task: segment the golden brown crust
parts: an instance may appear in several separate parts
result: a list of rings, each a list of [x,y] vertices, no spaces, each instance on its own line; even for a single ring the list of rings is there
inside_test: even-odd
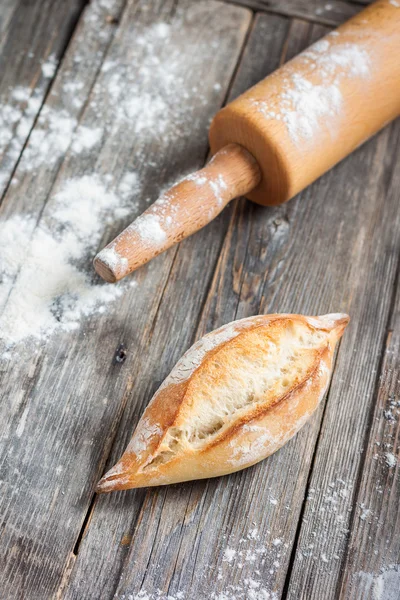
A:
[[[295,394],[300,394],[310,379],[316,372],[319,368],[319,364],[317,364],[309,369],[303,379],[289,390],[282,395],[276,398],[272,403],[265,407],[259,406],[250,413],[237,420],[222,434],[211,442],[203,452],[224,441],[229,441],[229,439],[234,439],[235,435],[240,428],[251,422],[261,418],[265,418],[276,409],[279,404],[287,402]],[[327,352],[327,347],[324,347],[319,353],[322,357],[322,354]]]
[[[99,483],[97,491],[101,492],[165,484],[226,474],[247,467],[272,454],[297,432],[318,405],[328,386],[335,346],[349,320],[348,315],[329,315],[322,317],[306,317],[299,315],[264,315],[231,323],[203,338],[186,353],[154,396],[146,410],[125,453],[115,467],[108,472]]]

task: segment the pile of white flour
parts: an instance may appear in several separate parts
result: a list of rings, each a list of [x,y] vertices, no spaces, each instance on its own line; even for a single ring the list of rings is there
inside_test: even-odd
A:
[[[35,219],[28,214],[17,215],[0,224],[0,245],[1,265],[0,304],[3,310],[0,320],[1,340],[6,347],[11,347],[31,337],[38,339],[45,339],[57,329],[70,330],[78,326],[82,316],[104,311],[105,305],[122,294],[122,287],[100,284],[91,267],[91,258],[98,245],[105,227],[112,220],[126,216],[129,212],[128,202],[116,192],[108,189],[106,178],[93,174],[67,180],[55,195],[51,214],[42,218],[37,227]]]

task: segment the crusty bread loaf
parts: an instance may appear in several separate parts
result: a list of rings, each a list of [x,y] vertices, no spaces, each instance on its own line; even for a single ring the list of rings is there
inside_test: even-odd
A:
[[[99,482],[97,492],[104,492],[140,487],[161,485],[227,474],[250,466],[272,454],[288,441],[303,425],[318,405],[328,386],[335,346],[350,318],[344,314],[333,314],[320,317],[307,317],[299,315],[274,314],[248,318],[228,324],[202,338],[181,359],[153,397],[139,423],[131,441],[121,459]]]

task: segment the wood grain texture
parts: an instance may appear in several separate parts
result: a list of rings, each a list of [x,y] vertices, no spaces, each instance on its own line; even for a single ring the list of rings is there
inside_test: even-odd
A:
[[[390,328],[394,330],[386,351],[375,412],[374,397],[390,312],[399,248],[398,174],[394,170],[399,156],[399,123],[387,129],[286,206],[266,210],[239,199],[206,228],[134,275],[136,286],[103,316],[90,319],[78,332],[60,335],[41,346],[35,356],[27,347],[19,360],[0,370],[3,401],[0,408],[3,535],[0,542],[1,588],[6,598],[100,599],[173,598],[246,600],[254,594],[314,598],[357,597],[358,589],[371,597],[382,586],[396,584],[398,557],[398,483],[375,441],[392,444],[394,453],[398,438],[397,421],[381,416],[397,390],[399,300]],[[349,310],[353,321],[343,341],[325,413],[323,407],[293,441],[266,462],[230,477],[157,489],[130,491],[90,500],[97,478],[119,457],[152,393],[196,337],[232,319],[270,311],[318,313]],[[130,74],[150,56],[136,45],[137,34],[158,21],[171,23],[178,33],[152,51],[167,65],[172,51],[182,56],[182,95],[169,117],[165,136],[134,134],[134,128],[116,128],[104,143],[82,160],[69,150],[33,173],[26,169],[24,153],[2,208],[1,220],[30,208],[37,217],[51,218],[55,192],[67,179],[95,171],[112,174],[113,187],[134,162],[144,186],[127,222],[144,208],[165,184],[202,165],[207,149],[207,123],[224,98],[250,22],[249,11],[215,2],[156,0],[145,3],[131,0],[118,28],[123,1],[114,3],[115,17],[109,18],[103,1],[87,7],[46,103],[56,111],[67,109],[79,128],[111,121],[115,108],[104,102],[105,72],[98,72],[103,62],[129,65]],[[265,14],[257,16],[229,96],[234,97],[327,31],[301,21]],[[113,358],[122,341],[128,350],[125,362],[117,365]],[[124,220],[117,220],[104,234],[104,243],[122,228]],[[72,80],[83,86],[75,98],[65,94]],[[203,93],[191,93],[200,76],[203,82]],[[175,117],[181,119],[182,130],[176,138]],[[306,481],[314,464],[313,482]],[[159,90],[153,78],[147,85]],[[349,527],[354,529],[347,547]]]
[[[256,586],[260,577],[254,573],[261,561],[271,561],[270,569],[276,572],[277,567],[272,565],[287,543],[280,528],[282,523],[270,522],[268,509],[278,500],[274,492],[286,459],[281,458],[280,466],[266,482],[262,465],[233,477],[149,491],[145,494],[139,490],[98,499],[86,536],[80,548],[73,578],[73,586],[67,593],[66,598],[78,598],[86,593],[95,598],[110,577],[121,577],[115,596],[123,598],[143,592],[153,599],[158,589],[174,597],[181,591],[188,597],[207,598],[233,584],[240,587],[245,579],[253,577]],[[220,220],[183,243],[179,248],[154,326],[151,342],[139,367],[143,381],[135,384],[135,395],[144,406],[157,386],[192,340],[207,284],[211,275],[210,269],[219,254],[219,246],[232,214],[237,224],[237,208],[232,207],[220,216]],[[277,52],[277,46],[284,48],[288,58],[300,49],[299,44],[309,42],[311,27],[297,21],[292,28],[293,43],[285,44],[289,21],[278,17],[259,17],[256,22],[236,79],[246,88],[279,65],[282,52]],[[127,406],[110,462],[114,462],[125,446],[140,413]],[[208,330],[234,318],[237,299],[230,287],[221,300],[227,303],[226,313],[209,324]],[[241,544],[244,565],[234,573],[232,565],[222,559],[227,546],[237,548]],[[233,242],[228,232],[229,249],[239,254],[241,241],[247,242],[248,232],[241,221],[239,233]],[[282,521],[288,517],[293,489],[289,486],[284,502],[285,508]],[[260,73],[246,67],[254,64],[255,52],[263,58]],[[138,514],[132,514],[132,505],[138,497],[143,504]],[[268,571],[263,574],[262,586],[266,591],[272,578]],[[251,559],[253,549],[258,551],[256,566],[245,559],[248,551]],[[217,273],[230,272],[231,266],[220,262]],[[109,549],[101,564],[97,563],[105,545]],[[232,94],[239,92],[239,83],[234,83]],[[272,545],[273,539],[281,541],[282,547]],[[123,543],[132,539],[130,548]],[[259,267],[262,272],[266,264],[262,262]],[[210,299],[216,297],[214,287]],[[197,328],[197,336],[205,331]],[[101,572],[99,587],[95,587]],[[94,562],[98,567],[92,574]],[[261,487],[263,493],[258,502]],[[234,565],[240,564],[240,556]],[[297,498],[302,496],[299,488]]]
[[[400,592],[400,516],[399,512],[400,498],[400,311],[400,287],[398,286],[394,309],[385,345],[382,368],[379,374],[377,394],[370,428],[368,428],[363,466],[357,493],[352,509],[352,523],[346,561],[342,568],[343,576],[339,597],[351,600],[363,599],[368,600],[399,598]]]
[[[162,513],[166,495],[169,515],[173,514],[177,536],[184,526],[190,535],[184,546],[196,543],[197,524],[194,519],[199,517],[205,500],[203,493],[206,482],[173,488],[148,491],[137,490],[100,497],[96,500],[95,509],[80,548],[65,598],[98,597],[113,597],[122,569],[128,578],[134,576],[136,581],[128,588],[138,590],[145,575],[148,561],[152,564],[148,571],[149,580],[144,581],[144,589],[155,590],[158,585],[166,594],[179,550],[178,544],[161,534],[160,528],[165,527],[164,533],[175,526]],[[199,316],[217,261],[232,211],[231,206],[197,235],[184,241],[179,247],[148,344],[136,358],[134,370],[141,375],[135,382],[132,397],[121,420],[114,447],[107,465],[113,464],[123,451],[142,412],[152,394],[173,365],[193,340]],[[279,49],[283,45],[289,26],[289,20],[270,16],[268,26],[264,18],[255,26],[260,35],[250,36],[246,64],[253,62],[254,51],[259,51],[261,71],[248,70],[251,80],[246,78],[246,71],[239,71],[243,86],[251,84],[277,67],[280,57]],[[197,570],[194,553],[187,553],[188,566],[183,575],[186,584],[190,584],[190,578]],[[192,589],[200,596],[200,591],[196,585]],[[160,540],[153,552],[153,542]]]
[[[137,362],[151,339],[153,322],[175,254],[170,252],[141,271],[135,279],[138,292],[126,290],[118,305],[109,309],[106,315],[88,320],[81,329],[72,333],[62,333],[38,347],[36,355],[28,344],[18,360],[5,364],[2,373],[2,393],[7,400],[2,403],[2,501],[3,529],[1,541],[1,588],[6,598],[51,598],[58,587],[62,596],[72,563],[69,559],[91,501],[94,486],[102,472],[119,419],[136,377]],[[138,2],[131,0],[117,28],[100,8],[110,3],[94,3],[89,7],[69,49],[47,103],[51,110],[74,110],[68,115],[77,121],[77,128],[104,125],[107,132],[101,145],[83,158],[69,149],[55,158],[54,163],[36,166],[34,174],[24,166],[25,152],[16,173],[17,184],[9,188],[3,208],[3,219],[27,207],[44,222],[51,220],[57,190],[67,181],[95,171],[102,175],[111,174],[110,186],[116,187],[123,173],[132,168],[132,156],[142,157],[135,167],[143,184],[141,198],[131,211],[142,212],[150,196],[158,195],[161,186],[185,171],[201,166],[207,151],[207,128],[210,118],[219,107],[237,61],[250,20],[250,11],[236,7],[227,8],[216,2]],[[150,64],[155,52],[161,65],[167,66],[173,56],[182,81],[168,113],[168,120],[161,136],[146,129],[140,133],[134,120],[129,125],[114,122],[115,104],[107,100],[110,70],[99,69],[104,60],[124,68],[128,80],[137,74],[138,65]],[[156,46],[148,47],[140,42],[140,36],[157,23],[169,23],[170,36],[160,38]],[[139,94],[152,93],[153,99],[165,93],[165,88],[152,79],[144,78]],[[64,104],[69,82],[81,82],[77,103]],[[121,341],[126,341],[128,355],[123,367],[112,360]],[[113,236],[124,223],[117,220],[105,235]],[[200,78],[203,87],[195,91]]]
[[[371,331],[364,346],[380,348],[389,309],[394,273],[398,225],[394,222],[387,228],[389,214],[397,214],[393,197],[382,207],[379,191],[385,184],[392,167],[391,163],[382,168],[382,159],[389,137],[389,129],[348,159],[293,202],[279,209],[260,209],[244,202],[236,204],[211,288],[197,331],[197,336],[227,321],[256,313],[279,310],[312,313],[346,309],[355,310],[349,345],[354,350],[354,338],[360,330],[359,311],[372,310]],[[252,586],[260,592],[282,594],[286,574],[319,427],[318,415],[295,439],[268,461],[243,473],[219,480],[148,491],[140,513],[134,523],[125,521],[127,538],[120,532],[116,539],[120,541],[133,537],[122,571],[116,597],[123,598],[142,593],[154,598],[158,590],[176,597],[180,591],[188,597],[206,598],[230,593],[245,598]],[[164,365],[171,351],[165,347],[165,340],[172,336],[170,311],[163,311],[164,302],[170,307],[175,305],[167,285],[155,325],[149,356],[157,361],[157,348],[163,350],[158,365]],[[188,263],[174,276],[186,244],[195,243],[188,239],[178,252],[171,279],[174,283],[174,295],[182,280],[183,289],[179,296],[186,315],[185,289]],[[107,528],[96,519],[96,532],[104,544]],[[367,354],[365,350],[357,356],[356,371],[364,367]],[[394,240],[389,261],[383,239]],[[368,254],[361,243],[366,234],[371,234]],[[82,549],[94,541],[91,537],[93,519]],[[387,286],[378,303],[376,290],[382,290],[384,281]],[[332,380],[337,386],[341,376],[340,370]],[[160,380],[153,370],[154,388]],[[379,356],[373,355],[372,363],[379,363]],[[368,195],[359,179],[367,183]],[[318,29],[312,32],[316,37],[323,32]],[[365,367],[367,371],[375,366],[369,362]],[[120,449],[130,436],[125,434]],[[116,517],[122,525],[121,513]],[[116,530],[108,523],[108,531]],[[296,40],[309,36],[297,35]],[[335,246],[335,256],[329,250]],[[376,298],[372,307],[371,296]]]
[[[69,44],[69,48],[50,93],[46,99],[45,112],[41,110],[40,116],[35,124],[35,128],[26,144],[25,151],[19,160],[12,182],[5,195],[0,210],[0,221],[4,222],[16,215],[29,214],[32,218],[32,235],[37,220],[40,216],[46,203],[66,154],[77,131],[79,121],[83,113],[99,70],[115,30],[112,20],[118,20],[126,0],[116,0],[110,9],[109,5],[101,0],[95,0],[84,12],[73,37]],[[2,310],[15,281],[11,275],[2,284],[2,292],[0,296],[0,309]],[[60,120],[67,125],[58,136],[58,128],[52,129],[51,124]]]
[[[265,11],[302,19],[332,26],[337,26],[358,13],[363,7],[361,2],[348,2],[345,0],[333,0],[329,2],[322,0],[222,0],[225,2],[231,3],[247,7],[255,11]]]
[[[61,474],[64,468],[63,447],[72,451],[74,436],[82,443],[80,452],[83,457],[90,456],[91,438],[81,439],[77,422],[69,422],[68,415],[71,401],[78,420],[80,411],[85,405],[85,394],[68,387],[70,368],[64,369],[66,358],[80,340],[70,341],[66,335],[63,342],[39,348],[37,354],[27,345],[24,359],[1,364],[1,466],[2,494],[1,500],[2,528],[0,557],[2,594],[8,598],[49,598],[59,583],[70,546],[74,543],[87,507],[80,500],[81,486],[85,476],[79,483],[79,477],[71,490],[74,500],[68,499],[68,477],[74,477],[73,469],[66,480]],[[110,11],[96,1],[86,10],[70,45],[46,105],[56,115],[62,115],[78,122],[115,29],[107,20]],[[43,142],[50,133],[46,129],[47,123],[38,121],[25,151],[34,148],[29,159],[24,155],[18,166],[12,185],[8,190],[1,208],[1,220],[26,212],[39,219],[47,202],[64,157],[62,151],[56,154],[53,161],[46,160],[36,164],[34,170],[28,167],[35,153],[35,133]],[[78,374],[83,366],[76,352],[73,369]],[[124,2],[114,2],[113,7],[117,19]],[[72,79],[75,85],[73,94],[66,86]],[[5,297],[0,298],[2,305],[6,300],[8,287],[4,286]],[[25,429],[21,429],[25,417],[28,421]],[[116,369],[106,364],[111,373]]]
[[[355,503],[365,501],[357,499],[358,485],[364,463],[368,479],[368,470],[372,468],[368,458],[364,462],[365,446],[368,442],[372,411],[376,402],[375,387],[379,372],[382,350],[385,344],[400,246],[398,201],[399,175],[394,168],[400,153],[400,123],[396,122],[353,156],[350,161],[364,160],[354,169],[352,177],[360,177],[359,187],[353,189],[347,206],[343,206],[343,214],[349,223],[352,231],[341,230],[339,236],[351,235],[355,249],[341,257],[345,265],[343,276],[352,283],[353,289],[345,300],[352,322],[343,341],[317,448],[295,557],[288,590],[288,598],[308,598],[313,597],[336,598],[342,577],[342,566],[345,559],[350,527],[355,525],[356,536],[362,526],[367,527],[372,518],[365,514],[365,523],[355,524],[363,513]],[[342,193],[351,187],[350,180],[343,183]],[[340,245],[335,245],[335,258],[340,252]],[[362,216],[358,217],[354,211],[357,205]],[[370,484],[379,487],[379,479]],[[328,264],[331,271],[332,258]],[[393,521],[390,527],[397,528]],[[359,537],[355,544],[362,543]],[[327,217],[331,208],[327,206]],[[386,559],[382,553],[380,560]]]
[[[17,7],[17,3],[13,0],[2,0],[1,4],[0,19],[0,36],[5,32],[8,26]]]
[[[31,2],[21,0],[9,3],[2,2],[0,8],[0,146],[0,198],[2,197],[52,81],[58,63],[70,38],[71,33],[84,6],[86,0],[74,0],[67,2],[57,3],[50,0],[39,0]]]

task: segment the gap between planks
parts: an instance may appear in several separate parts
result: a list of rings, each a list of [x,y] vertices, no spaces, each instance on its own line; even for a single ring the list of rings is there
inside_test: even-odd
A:
[[[231,76],[221,107],[225,106],[228,101],[233,86],[236,78],[237,72],[240,66],[246,46],[254,26],[256,13],[252,12],[247,31],[244,37],[242,45],[235,68]],[[91,516],[95,509],[96,501],[99,496],[95,493],[89,507],[83,522],[74,547],[73,553],[76,557],[79,552],[79,548],[83,539],[86,530],[90,523]],[[166,278],[164,287],[159,300],[158,306],[160,306],[167,288],[170,276],[173,270],[177,256],[178,244],[175,249],[175,252]],[[103,469],[109,458],[114,444],[117,430],[114,437],[111,442],[109,452],[105,457],[103,463]],[[199,312],[198,323],[200,323],[201,316],[203,308],[207,300],[208,292],[209,287],[207,289]],[[149,333],[150,340],[154,329],[157,317],[158,309],[157,307],[152,324]],[[171,19],[174,16],[179,0],[174,0],[174,10],[171,11]],[[202,163],[204,167],[210,155],[209,147]],[[141,510],[138,510],[138,518],[139,518]],[[86,102],[89,102],[89,95]],[[211,286],[211,279],[208,285]],[[197,331],[197,325],[194,330]],[[127,0],[124,1],[126,6]],[[99,70],[102,68],[100,64]],[[224,243],[222,241],[221,248]],[[69,568],[67,564],[66,570]],[[91,0],[85,0],[88,2]]]
[[[168,594],[173,583],[173,574],[174,576],[173,572],[172,575],[170,579],[169,589]],[[199,337],[200,332],[201,334],[200,327],[197,327],[197,333],[195,337]],[[180,557],[179,558],[179,554],[176,559],[175,564],[176,564]],[[163,499],[163,505],[165,502],[165,495]],[[187,511],[188,505],[187,505],[185,510]],[[180,543],[182,544],[183,541],[182,538]],[[286,49],[287,46],[285,44],[284,48]],[[202,317],[203,316],[200,316],[200,321]],[[234,217],[231,219],[235,220]],[[154,549],[153,547],[152,551],[152,553]],[[228,233],[227,235],[229,235],[229,230]],[[142,580],[142,584],[143,586],[143,582]],[[160,524],[156,525],[159,526],[159,525]]]
[[[363,444],[364,449],[362,458],[360,462],[356,483],[354,487],[354,498],[358,497],[362,480],[368,452],[368,443],[376,406],[385,359],[385,351],[390,344],[390,340],[392,336],[392,331],[390,327],[395,308],[398,288],[400,281],[400,261],[399,261],[392,291],[391,305],[388,312],[386,330],[387,333],[382,344],[380,355],[379,364],[377,370],[367,426],[366,426]],[[290,558],[281,600],[286,600],[288,596],[291,577],[298,549],[298,544],[302,527],[302,523],[305,512],[307,499],[311,483],[312,475],[317,455],[325,415],[329,399],[331,384],[330,382],[321,418],[321,426],[317,438],[313,454],[306,486],[304,494],[303,501]],[[347,541],[346,548],[342,558],[341,577],[338,579],[336,597],[339,598],[340,591],[342,586],[345,573],[344,568],[347,562],[350,542],[350,535]],[[349,531],[352,531],[358,505],[354,502],[351,515],[349,522]],[[337,357],[340,350],[341,340],[335,356],[333,372],[335,371]]]
[[[282,592],[281,600],[286,600],[289,592],[289,587],[292,570],[298,549],[298,543],[300,535],[303,518],[305,512],[307,496],[308,496],[319,444],[321,436],[321,432],[327,407],[329,400],[332,378],[331,379],[327,392],[321,416],[320,425],[312,456],[306,485],[304,489],[304,493],[296,530],[288,564],[285,580]],[[332,376],[335,371],[338,353],[340,352],[341,340],[340,340],[336,351],[332,371]]]
[[[175,262],[175,259],[174,260]]]
[[[8,174],[7,179],[3,184],[3,189],[0,190],[0,207],[4,199],[16,171],[22,155],[26,147],[33,129],[34,129],[43,107],[51,91],[54,80],[55,80],[63,58],[71,41],[86,7],[90,0],[82,0],[77,5],[76,13],[72,15],[68,27],[63,31],[62,44],[57,51],[57,61],[54,72],[45,85],[40,104],[33,118],[28,131],[19,149],[19,154],[15,159],[12,167]],[[18,5],[12,14],[8,15],[8,19],[6,27],[2,33],[5,39],[9,27],[13,20],[18,10]],[[7,144],[2,159],[7,158],[7,151],[10,146],[16,137],[16,129],[14,129],[14,134]],[[13,84],[16,88],[24,82],[18,81]],[[34,86],[33,91],[40,88],[40,86]],[[1,38],[0,48],[3,41]],[[17,36],[17,44],[19,41]]]
[[[363,442],[362,443],[363,451],[354,488],[354,501],[351,514],[349,521],[349,528],[350,534],[353,530],[357,509],[357,503],[356,501],[359,496],[368,455],[370,437],[378,399],[380,391],[381,381],[384,370],[387,349],[390,345],[393,331],[391,329],[392,322],[395,311],[400,283],[400,261],[399,259],[392,292],[391,304],[388,313],[386,327],[386,335],[384,336],[375,381],[374,389],[370,406],[368,421],[365,429]],[[349,553],[351,538],[349,534],[347,541],[345,550],[341,562],[340,575],[337,582],[336,594],[339,599],[340,593],[346,573],[345,568],[349,557]]]
[[[165,502],[165,495],[164,498],[163,505]],[[314,451],[314,457],[315,455],[315,449]],[[159,527],[159,522],[158,525]],[[311,471],[310,470],[310,472],[311,472]]]
[[[291,18],[298,18],[312,23],[330,26],[337,26],[352,17],[365,7],[369,2],[365,2],[353,0],[333,0],[330,2],[321,3],[321,6],[313,10],[310,2],[302,1],[290,1],[282,2],[279,0],[217,0],[228,4],[232,4],[250,9],[257,13],[275,14]]]

